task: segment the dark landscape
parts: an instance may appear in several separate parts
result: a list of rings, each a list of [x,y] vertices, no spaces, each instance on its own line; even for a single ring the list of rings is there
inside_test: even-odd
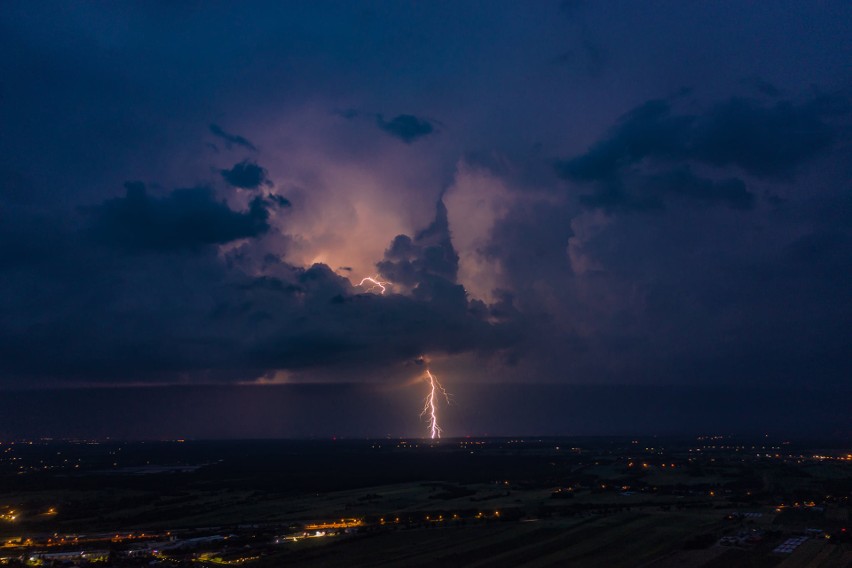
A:
[[[840,443],[711,435],[688,439],[649,437],[502,438],[249,441],[165,441],[161,442],[25,441],[3,444],[0,452],[2,563],[12,566],[108,565],[113,566],[430,566],[549,566],[842,567],[852,561],[852,544],[848,532],[852,507],[852,447]]]

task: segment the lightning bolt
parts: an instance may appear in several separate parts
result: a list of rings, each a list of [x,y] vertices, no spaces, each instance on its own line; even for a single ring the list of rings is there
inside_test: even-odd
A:
[[[429,392],[425,399],[423,409],[420,415],[422,417],[427,417],[428,429],[431,439],[441,438],[442,430],[438,424],[437,409],[437,402],[439,398],[443,397],[447,404],[450,404],[450,395],[428,368],[425,370],[425,376],[430,386]]]
[[[377,277],[364,277],[357,286],[365,287],[365,283],[370,283],[370,286],[366,290],[368,293],[377,289],[381,291],[378,293],[383,295],[385,293],[388,282],[379,281]]]

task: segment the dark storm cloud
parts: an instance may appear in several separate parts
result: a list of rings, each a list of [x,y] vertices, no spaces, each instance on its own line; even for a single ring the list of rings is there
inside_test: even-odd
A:
[[[561,163],[559,167],[561,174],[567,178],[579,181],[596,181],[610,178],[619,174],[622,169],[630,166],[648,157],[668,159],[680,159],[685,158],[689,132],[694,118],[687,116],[671,116],[671,104],[663,100],[653,100],[647,102],[626,114],[605,139],[592,146],[585,154]]]
[[[385,260],[377,264],[380,274],[392,280],[392,285],[411,288],[410,295],[389,292],[383,295],[363,292],[361,288],[353,288],[347,279],[337,275],[326,265],[317,264],[305,270],[281,265],[290,283],[262,287],[278,296],[270,304],[286,303],[286,297],[297,299],[300,305],[293,325],[275,324],[280,308],[266,310],[269,317],[260,323],[258,329],[269,328],[269,336],[251,346],[251,360],[263,363],[270,368],[307,369],[351,363],[368,369],[394,362],[408,361],[426,353],[490,352],[510,345],[519,332],[510,322],[508,305],[504,322],[498,325],[487,322],[489,314],[467,299],[464,288],[456,282],[457,256],[449,238],[445,207],[439,200],[434,221],[413,237],[398,235],[388,248]]]
[[[323,267],[317,275],[317,269],[308,269],[300,280],[298,296],[310,306],[310,319],[296,319],[297,327],[281,325],[269,330],[269,335],[250,346],[249,360],[270,369],[313,370],[342,365],[354,365],[350,373],[366,368],[373,369],[413,359],[425,353],[455,353],[496,350],[510,343],[508,327],[491,325],[470,311],[463,295],[459,298],[451,284],[447,282],[429,299],[395,295],[353,294],[347,283],[336,290],[328,267]],[[258,323],[260,329],[271,328],[276,320],[273,312],[272,319]]]
[[[645,160],[664,162],[689,160],[714,166],[736,166],[750,175],[773,178],[789,176],[798,166],[828,149],[834,138],[832,127],[825,121],[821,100],[800,104],[783,101],[769,106],[750,99],[734,98],[716,105],[703,115],[674,114],[669,100],[650,100],[624,116],[606,138],[589,149],[587,153],[559,164],[561,173],[570,179],[585,181],[605,179]]]
[[[706,115],[699,117],[695,122],[688,144],[691,148],[688,155],[698,161],[717,166],[733,165],[754,176],[776,178],[791,175],[798,166],[827,150],[835,138],[832,129],[824,120],[820,107],[813,102],[799,105],[783,101],[767,107],[750,99],[735,98],[716,106]]]
[[[443,201],[438,200],[435,219],[428,227],[417,233],[413,239],[406,235],[397,235],[385,253],[385,258],[377,264],[380,275],[392,282],[411,288],[414,297],[420,299],[432,299],[441,298],[460,306],[466,303],[464,288],[457,283],[458,264],[459,258],[452,244],[447,217],[447,211]]]
[[[708,205],[721,204],[737,209],[752,209],[755,201],[754,195],[748,191],[744,182],[736,178],[714,180],[696,176],[689,167],[684,166],[667,171],[643,176],[625,177],[602,184],[595,194],[580,196],[580,202],[587,206],[609,210],[638,211],[664,208],[666,199],[670,196],[676,196]]]
[[[220,173],[227,183],[232,186],[247,189],[256,189],[262,185],[272,186],[272,184],[265,169],[255,163],[245,160],[236,164],[231,169],[221,169]]]
[[[408,144],[435,132],[435,122],[409,114],[400,114],[387,121],[382,114],[365,113],[354,108],[333,110],[332,114],[350,121],[361,119],[372,121],[384,132]]]
[[[545,2],[374,4],[257,2],[249,11],[222,4],[122,3],[6,2],[0,13],[0,73],[16,79],[0,86],[0,383],[246,380],[282,369],[332,379],[361,380],[384,365],[429,353],[496,354],[458,380],[672,383],[742,381],[822,385],[849,381],[848,340],[852,318],[848,288],[852,216],[839,194],[849,192],[848,97],[819,94],[849,91],[849,2],[768,4],[758,11],[743,3],[604,3]],[[354,281],[377,270],[395,288],[381,297],[354,286],[314,260],[324,259]],[[248,188],[260,179],[245,157],[256,157],[276,182],[275,194],[260,181],[251,194],[222,179]],[[158,180],[162,185],[117,198],[112,193],[126,179]],[[470,155],[489,176],[465,175]],[[439,135],[435,116],[453,127],[452,136]],[[449,215],[430,208],[443,193]],[[691,85],[676,98],[648,101]],[[548,156],[567,157],[555,171]]]
[[[686,164],[695,163],[719,168],[732,166],[756,178],[780,179],[790,177],[804,163],[827,151],[834,140],[834,132],[826,118],[824,104],[816,99],[800,104],[784,101],[768,105],[751,99],[733,98],[715,105],[702,115],[678,114],[673,111],[672,103],[666,100],[651,100],[626,114],[604,139],[591,147],[585,154],[560,163],[558,169],[562,176],[573,181],[591,183],[597,186],[596,193],[580,198],[587,206],[607,208],[650,209],[662,206],[662,194],[668,194],[741,208],[751,208],[755,200],[743,181],[735,178],[715,179],[697,177]]]
[[[150,197],[141,184],[128,184],[127,196],[112,199],[84,212],[88,224],[81,230],[56,224],[37,225],[26,218],[6,231],[10,243],[28,243],[44,229],[52,235],[47,242],[64,244],[42,263],[3,262],[0,283],[0,370],[6,383],[20,385],[59,382],[148,382],[249,380],[277,370],[300,372],[346,367],[346,379],[357,380],[366,373],[426,354],[497,350],[509,343],[508,322],[499,326],[486,322],[487,314],[471,309],[462,287],[455,282],[454,253],[447,234],[446,211],[439,205],[436,220],[412,239],[413,249],[401,253],[416,268],[409,282],[416,292],[410,296],[366,294],[322,263],[302,268],[277,258],[255,261],[252,246],[244,245],[222,254],[210,245],[240,239],[256,242],[268,236],[267,212],[258,198],[247,212],[234,211],[203,188],[173,191],[161,198]],[[93,235],[104,247],[89,246]],[[148,253],[128,255],[127,250]]]
[[[229,148],[234,144],[243,147],[252,151],[257,151],[257,148],[246,138],[242,136],[229,133],[224,130],[219,126],[215,124],[210,124],[209,129],[212,134],[225,141],[226,146]]]
[[[430,121],[408,114],[401,114],[390,120],[385,120],[382,115],[377,115],[376,120],[377,125],[385,132],[409,144],[434,132],[434,126]]]
[[[119,246],[129,250],[167,250],[190,249],[208,245],[221,244],[240,239],[260,236],[269,229],[267,207],[261,198],[255,198],[246,212],[233,211],[226,203],[216,200],[212,190],[206,187],[177,189],[160,198],[149,196],[143,183],[127,182],[125,196],[109,200],[89,211],[91,234],[102,243]]]

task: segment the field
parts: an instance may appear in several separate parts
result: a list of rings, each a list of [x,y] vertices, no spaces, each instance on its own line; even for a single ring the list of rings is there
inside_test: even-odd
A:
[[[639,566],[682,545],[683,541],[693,532],[711,529],[719,525],[695,515],[660,515],[637,513],[618,513],[608,517],[590,516],[557,521],[542,520],[519,523],[503,523],[497,526],[461,526],[383,533],[310,550],[295,551],[283,557],[297,565],[350,566],[354,565],[387,566],[427,566],[431,565],[493,567],[527,566],[536,567],[561,566]]]
[[[732,442],[717,449],[700,440],[631,440],[631,439],[446,440],[439,443],[406,440],[328,442],[268,441],[269,442],[56,443],[6,445],[0,461],[0,536],[5,542],[0,561],[15,564],[95,563],[95,558],[108,558],[109,566],[236,564],[258,566],[606,566],[655,568],[781,566],[782,568],[850,566],[852,549],[846,532],[852,495],[852,462],[844,449],[783,448],[784,453],[745,453],[754,447]],[[788,539],[807,533],[806,542],[791,552],[777,553],[777,547]],[[96,550],[90,562],[83,557],[85,550]]]

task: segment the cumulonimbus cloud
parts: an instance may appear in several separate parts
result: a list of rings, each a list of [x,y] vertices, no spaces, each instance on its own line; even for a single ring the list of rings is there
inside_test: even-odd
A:
[[[722,168],[736,168],[746,176],[774,180],[792,177],[803,164],[829,149],[835,137],[824,101],[818,98],[798,104],[782,100],[769,104],[751,99],[736,97],[714,105],[703,114],[675,113],[671,101],[659,99],[648,101],[623,116],[607,136],[580,155],[558,163],[557,170],[562,177],[577,183],[592,185],[594,192],[580,199],[587,206],[615,210],[643,210],[659,208],[672,196],[740,209],[752,208],[756,197],[747,189],[746,182],[725,172]],[[719,168],[721,173],[708,177],[698,176],[691,165]]]

